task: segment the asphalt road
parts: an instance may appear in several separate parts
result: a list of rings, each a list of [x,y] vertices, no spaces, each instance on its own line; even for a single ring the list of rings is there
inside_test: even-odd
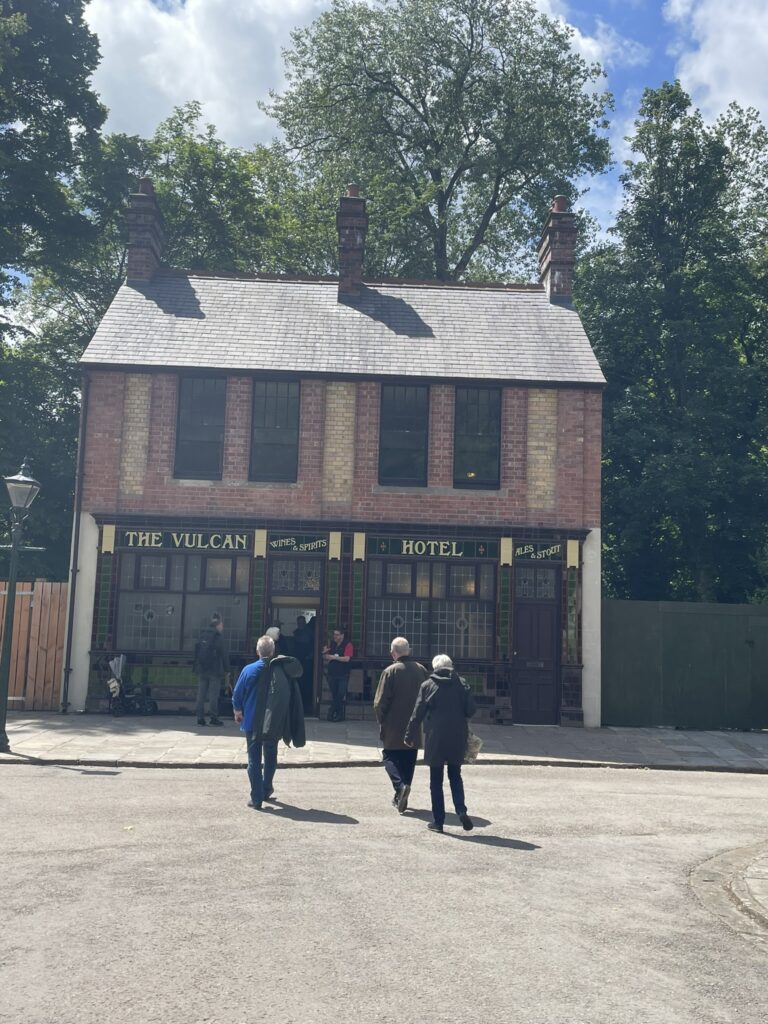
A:
[[[468,806],[480,827],[465,836],[450,814],[445,836],[427,832],[427,775],[419,767],[413,811],[400,818],[393,809],[383,768],[279,770],[275,795],[286,801],[267,812],[249,811],[243,771],[45,768],[8,766],[0,769],[0,1021],[16,1024],[255,1024],[498,1022],[510,1024],[763,1024],[768,1017],[767,954],[701,907],[687,880],[691,867],[724,850],[760,842],[768,833],[766,779],[752,775],[476,766],[465,770]]]

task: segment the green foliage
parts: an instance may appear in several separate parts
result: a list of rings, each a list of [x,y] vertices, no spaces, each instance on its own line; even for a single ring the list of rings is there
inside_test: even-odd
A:
[[[614,231],[615,241],[598,247],[581,264],[577,303],[606,375],[604,492],[605,574],[609,594],[640,599],[751,600],[765,587],[766,515],[768,492],[768,303],[767,223],[762,199],[768,182],[768,134],[754,112],[734,106],[712,126],[707,126],[677,83],[645,91],[632,143],[633,156],[623,176],[625,201]]]
[[[14,273],[28,273],[60,257],[89,230],[87,220],[71,203],[61,176],[71,172],[94,139],[106,115],[90,86],[90,76],[98,62],[97,38],[88,30],[83,17],[84,0],[0,0],[0,209],[0,304],[7,305],[13,289]]]
[[[335,0],[331,8],[307,28],[293,33],[293,49],[286,53],[288,86],[268,107],[313,180],[329,180],[337,196],[344,181],[359,181],[371,201],[371,245],[365,266],[369,275],[390,271],[444,279],[508,276],[529,269],[532,247],[554,193],[576,196],[576,179],[603,170],[610,159],[607,141],[601,134],[610,97],[596,90],[601,68],[588,64],[571,49],[571,31],[563,24],[539,14],[531,0],[380,0],[375,5],[349,0]]]

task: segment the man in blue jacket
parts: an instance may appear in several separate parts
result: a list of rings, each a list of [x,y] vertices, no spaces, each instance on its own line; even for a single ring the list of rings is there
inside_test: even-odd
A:
[[[257,809],[262,808],[262,801],[269,798],[273,791],[273,780],[277,763],[277,740],[263,740],[260,734],[254,735],[254,724],[263,717],[266,704],[269,663],[275,652],[274,640],[267,636],[262,636],[257,642],[258,660],[244,667],[237,681],[232,696],[235,720],[246,735],[248,743],[248,773],[251,789],[251,798],[247,806]],[[264,762],[262,775],[262,751]]]
[[[261,809],[263,800],[269,800],[273,792],[273,782],[277,761],[277,746],[281,737],[285,743],[300,747],[305,745],[305,734],[302,699],[297,680],[302,674],[301,664],[297,659],[287,656],[275,656],[275,641],[266,634],[257,641],[258,660],[243,669],[233,691],[232,700],[235,719],[246,734],[248,747],[248,772],[251,790],[250,808]]]

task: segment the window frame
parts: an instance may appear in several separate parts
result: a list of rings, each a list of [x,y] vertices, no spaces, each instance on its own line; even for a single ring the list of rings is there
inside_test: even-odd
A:
[[[220,375],[207,375],[199,374],[179,374],[177,380],[176,435],[175,433],[173,479],[204,480],[221,480],[223,476],[224,449],[226,434],[227,386],[227,377]],[[196,443],[182,440],[183,391],[186,386],[192,386],[196,380],[223,386],[222,419],[218,458],[218,468],[214,473],[190,470],[188,466],[180,464],[179,443]]]
[[[301,443],[301,400],[302,396],[301,381],[275,377],[255,377],[252,382],[251,395],[251,422],[250,426],[248,478],[250,482],[264,483],[278,483],[289,484],[298,482],[299,459]],[[290,478],[283,476],[276,476],[262,473],[257,475],[254,464],[255,436],[255,418],[254,414],[257,407],[256,391],[259,386],[282,385],[296,388],[295,400],[296,404],[296,412],[295,429],[295,444],[281,446],[287,448],[292,448],[294,453],[293,472]],[[284,429],[265,426],[259,429],[267,430]],[[265,440],[262,444],[274,443]],[[293,400],[289,394],[287,401]]]
[[[430,407],[431,403],[430,385],[410,383],[386,384],[382,383],[380,387],[379,403],[378,460],[378,480],[379,486],[416,487],[427,487],[429,474]],[[385,448],[383,443],[384,431],[393,428],[385,426],[384,419],[385,394],[387,390],[396,388],[420,390],[425,392],[425,401],[423,437],[424,468],[423,475],[418,478],[397,477],[383,478],[382,456]],[[387,451],[405,451],[405,449],[389,447]],[[408,400],[406,394],[404,401]]]
[[[503,391],[501,387],[486,385],[481,386],[469,385],[457,385],[454,390],[453,460],[453,488],[458,489],[472,489],[499,490],[501,485],[501,455]],[[493,481],[489,478],[478,480],[459,477],[457,463],[460,450],[459,438],[484,437],[492,437],[490,433],[486,435],[473,435],[465,431],[460,436],[458,428],[459,392],[470,393],[468,392],[496,394],[498,403],[498,423],[495,437],[496,445],[496,472]]]

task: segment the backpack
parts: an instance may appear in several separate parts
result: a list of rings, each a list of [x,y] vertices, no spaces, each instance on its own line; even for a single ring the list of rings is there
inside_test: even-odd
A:
[[[215,671],[218,666],[217,650],[215,644],[216,635],[212,630],[199,639],[195,644],[194,653],[194,664],[195,670],[199,673],[210,673]]]

